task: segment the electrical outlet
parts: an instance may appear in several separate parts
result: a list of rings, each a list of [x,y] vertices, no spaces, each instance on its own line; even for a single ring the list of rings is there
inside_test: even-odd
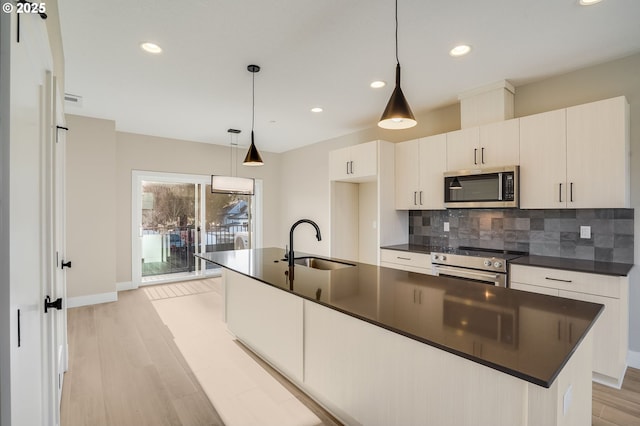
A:
[[[444,230],[445,232],[449,232],[450,229],[449,222],[444,222]]]
[[[580,238],[585,239],[590,239],[591,237],[591,227],[589,226],[580,226]]]

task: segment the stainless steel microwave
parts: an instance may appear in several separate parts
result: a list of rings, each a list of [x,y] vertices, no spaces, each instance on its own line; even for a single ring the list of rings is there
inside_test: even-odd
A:
[[[491,168],[479,170],[467,170],[444,173],[444,204],[446,208],[517,208],[519,204],[519,166],[506,166],[508,167]]]

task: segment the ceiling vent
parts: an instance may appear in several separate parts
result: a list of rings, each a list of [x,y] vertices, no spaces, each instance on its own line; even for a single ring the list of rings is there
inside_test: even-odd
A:
[[[513,85],[506,80],[502,80],[493,84],[485,86],[462,93],[457,97],[460,101],[461,123],[461,128],[467,128],[510,119],[514,118],[514,97],[515,89]]]
[[[81,96],[65,93],[64,98],[64,99],[67,105],[72,106],[78,107],[82,107],[83,99]]]

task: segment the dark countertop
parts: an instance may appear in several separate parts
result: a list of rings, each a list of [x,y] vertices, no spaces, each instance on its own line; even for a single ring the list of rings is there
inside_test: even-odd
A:
[[[627,276],[634,265],[632,264],[583,260],[545,256],[529,255],[514,259],[509,261],[510,264],[515,264],[556,269],[561,269],[578,272],[583,272],[616,276]],[[380,247],[383,249],[430,254],[433,251],[439,251],[443,249],[437,247],[409,244],[399,244],[390,246]]]
[[[295,266],[291,275],[287,262],[282,260],[284,250],[279,247],[206,253],[199,257],[272,286],[413,339],[541,386],[549,387],[603,310],[603,305],[479,284],[453,278],[432,276],[348,261],[355,266],[331,271]],[[572,340],[558,338],[559,323],[572,328]]]
[[[606,275],[619,276],[627,276],[634,265],[632,264],[592,261],[543,256],[530,255],[518,258],[509,262],[513,265],[521,265],[557,269]]]
[[[398,244],[400,245],[385,246],[380,248],[383,249],[410,252],[429,254],[433,251],[435,251],[433,246],[428,246],[418,245],[412,244]]]

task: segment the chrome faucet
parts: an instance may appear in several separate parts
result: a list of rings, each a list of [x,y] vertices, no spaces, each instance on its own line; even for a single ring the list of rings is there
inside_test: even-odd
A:
[[[301,219],[296,222],[291,226],[290,233],[289,245],[288,262],[289,267],[294,266],[294,254],[293,237],[295,228],[302,223],[308,223],[315,227],[316,233],[316,237],[318,241],[321,241],[321,233],[319,227],[316,223],[311,220],[307,219]]]

